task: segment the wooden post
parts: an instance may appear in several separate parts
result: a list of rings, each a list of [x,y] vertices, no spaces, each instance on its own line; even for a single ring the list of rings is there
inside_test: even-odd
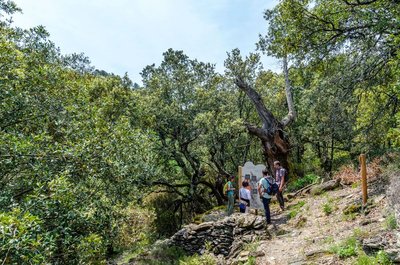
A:
[[[242,166],[239,166],[238,169],[238,185],[239,189],[241,188],[242,184]],[[238,193],[239,195],[239,192]]]
[[[365,154],[361,154],[359,158],[360,162],[361,174],[362,186],[363,202],[363,206],[365,206],[367,202],[368,198],[367,189],[367,180],[366,163],[366,158]]]

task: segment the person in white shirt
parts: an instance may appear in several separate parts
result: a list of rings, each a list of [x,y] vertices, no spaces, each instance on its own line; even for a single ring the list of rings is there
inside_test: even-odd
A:
[[[242,187],[239,191],[239,195],[241,202],[241,203],[245,203],[246,205],[245,209],[241,208],[240,207],[240,212],[245,213],[248,206],[249,207],[250,207],[250,203],[251,197],[250,190],[246,188],[250,185],[249,184],[247,181],[243,181],[242,183]]]

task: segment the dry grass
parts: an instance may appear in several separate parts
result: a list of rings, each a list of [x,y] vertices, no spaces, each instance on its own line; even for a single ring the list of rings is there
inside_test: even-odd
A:
[[[351,165],[347,165],[342,167],[341,167],[338,172],[334,175],[333,179],[340,179],[341,184],[346,185],[350,185],[359,181],[360,181],[361,177],[361,173],[357,170]],[[369,163],[367,163],[367,176],[368,182],[372,182],[376,180],[378,180],[377,179],[381,173],[381,163],[382,159],[380,158],[375,158],[374,160]]]

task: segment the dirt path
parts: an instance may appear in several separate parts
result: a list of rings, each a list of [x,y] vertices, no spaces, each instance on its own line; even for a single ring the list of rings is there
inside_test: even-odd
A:
[[[372,191],[370,196],[371,206],[367,208],[370,212],[366,215],[362,214],[358,212],[354,213],[344,214],[343,210],[349,206],[356,210],[355,206],[360,204],[361,194],[358,187],[356,188],[348,187],[316,196],[309,195],[308,197],[299,198],[289,203],[287,210],[283,213],[277,213],[277,205],[272,206],[273,211],[272,222],[274,225],[269,228],[274,237],[268,241],[262,241],[258,248],[265,256],[257,258],[256,263],[262,265],[268,264],[272,265],[297,264],[351,264],[355,258],[341,259],[328,251],[336,244],[352,236],[359,238],[364,237],[368,237],[383,231],[384,227],[384,214],[386,207],[386,197],[378,190]]]

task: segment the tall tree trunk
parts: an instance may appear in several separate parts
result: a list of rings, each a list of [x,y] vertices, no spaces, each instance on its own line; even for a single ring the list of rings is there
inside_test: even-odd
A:
[[[262,144],[264,158],[273,174],[273,162],[276,160],[280,161],[282,166],[286,168],[289,168],[288,158],[290,147],[289,139],[283,129],[290,124],[294,120],[296,116],[288,74],[287,58],[284,56],[283,63],[283,69],[285,77],[285,88],[288,107],[288,115],[280,121],[273,115],[271,111],[267,109],[261,97],[250,84],[246,83],[240,76],[235,80],[235,84],[248,96],[256,108],[259,117],[262,123],[262,129],[250,124],[245,124],[249,133],[256,136],[260,139]]]

